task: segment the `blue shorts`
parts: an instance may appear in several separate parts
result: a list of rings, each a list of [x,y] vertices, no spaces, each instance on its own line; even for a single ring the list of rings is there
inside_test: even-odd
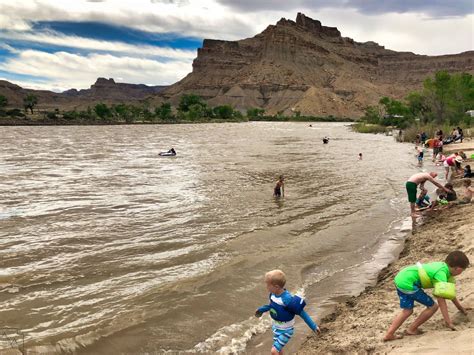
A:
[[[430,307],[434,305],[433,299],[429,296],[420,288],[416,292],[408,294],[401,291],[397,287],[397,293],[399,297],[400,301],[400,307],[403,309],[414,309],[414,302],[416,301],[421,304],[427,307]]]
[[[272,327],[273,335],[273,347],[274,347],[280,352],[281,352],[283,348],[289,341],[293,335],[294,333],[294,328],[290,328],[282,330],[283,329],[278,329],[274,327]]]

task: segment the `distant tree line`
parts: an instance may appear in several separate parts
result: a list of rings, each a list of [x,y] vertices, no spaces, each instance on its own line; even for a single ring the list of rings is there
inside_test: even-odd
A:
[[[433,78],[428,78],[424,81],[422,90],[409,93],[402,102],[395,99],[387,97],[382,97],[379,102],[379,106],[368,106],[361,120],[366,123],[384,126],[395,126],[401,128],[406,128],[415,124],[431,124],[456,126],[461,124],[466,126],[470,126],[474,123],[471,116],[465,113],[469,110],[474,109],[474,81],[472,75],[468,73],[450,74],[445,71],[438,71]]]
[[[224,121],[244,121],[248,120],[261,121],[351,121],[347,118],[304,116],[298,111],[294,111],[291,116],[285,115],[282,110],[275,115],[266,115],[264,109],[258,108],[249,108],[245,114],[229,105],[210,106],[199,96],[191,93],[182,95],[175,110],[169,102],[165,102],[156,107],[152,108],[149,102],[145,102],[139,105],[122,103],[109,105],[102,103],[98,103],[91,107],[81,110],[74,109],[60,112],[59,108],[52,111],[36,112],[35,120],[47,120],[52,123],[81,123],[85,124],[92,123],[108,124],[121,123],[164,123],[187,122],[206,122],[215,120]],[[4,96],[0,96],[0,116],[9,116],[13,118],[25,118],[28,111],[33,115],[35,107],[38,103],[38,99],[34,94],[29,94],[24,99],[24,113],[18,108],[7,110],[8,101]]]

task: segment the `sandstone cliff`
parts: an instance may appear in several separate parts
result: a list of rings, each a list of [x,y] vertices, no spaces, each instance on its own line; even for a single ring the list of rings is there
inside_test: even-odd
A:
[[[116,83],[113,79],[98,78],[96,82],[88,89],[79,90],[73,89],[68,90],[62,93],[58,93],[50,91],[26,89],[7,81],[0,80],[0,94],[8,98],[9,106],[16,107],[22,107],[24,97],[31,93],[37,95],[39,103],[37,107],[45,109],[53,109],[58,108],[65,110],[75,108],[85,108],[99,102],[102,102],[110,104],[126,102],[138,102],[146,98],[151,95],[157,94],[167,86],[148,86],[141,84]]]
[[[241,110],[251,107],[261,107],[271,114],[282,111],[289,115],[293,111],[299,111],[303,114],[315,115],[358,116],[367,105],[376,103],[383,94],[401,99],[411,90],[420,89],[425,78],[436,71],[443,69],[452,72],[474,72],[474,51],[459,54],[433,57],[389,50],[373,42],[359,43],[349,38],[343,37],[337,28],[324,26],[318,21],[299,13],[295,21],[282,19],[275,25],[271,25],[255,37],[237,41],[205,40],[193,63],[193,71],[182,80],[163,91],[156,97],[156,101],[168,100],[176,104],[183,93],[195,93],[206,99],[211,105],[230,104]]]

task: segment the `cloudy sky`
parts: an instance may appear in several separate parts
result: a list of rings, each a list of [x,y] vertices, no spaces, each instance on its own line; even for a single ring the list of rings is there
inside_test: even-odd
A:
[[[359,42],[374,41],[390,49],[432,55],[457,53],[474,49],[474,2],[470,0],[277,0],[26,0],[0,0],[0,79],[11,81],[25,87],[60,91],[71,88],[88,88],[99,76],[112,77],[121,82],[161,85],[174,83],[190,72],[193,59],[204,38],[235,40],[253,36],[283,17],[295,20],[297,12],[302,12],[328,26],[337,26],[343,36],[352,38]]]

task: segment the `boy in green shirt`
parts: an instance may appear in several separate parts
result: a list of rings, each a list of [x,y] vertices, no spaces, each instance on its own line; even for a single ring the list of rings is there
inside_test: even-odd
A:
[[[406,335],[417,335],[422,333],[417,328],[428,320],[437,310],[439,305],[442,314],[447,326],[453,330],[456,330],[450,319],[445,298],[437,297],[438,304],[434,302],[432,298],[423,291],[417,265],[412,265],[402,269],[396,276],[394,281],[397,289],[397,293],[400,299],[400,306],[403,311],[396,316],[388,330],[383,340],[388,341],[400,339],[400,336],[395,335],[396,331],[413,312],[414,302],[416,301],[428,307],[421,312],[417,319],[412,323],[406,331]],[[461,251],[454,251],[447,256],[445,262],[435,262],[422,265],[432,283],[441,282],[448,282],[449,278],[461,274],[469,265],[469,261],[466,255]],[[467,315],[466,310],[455,297],[452,301],[459,311]]]

